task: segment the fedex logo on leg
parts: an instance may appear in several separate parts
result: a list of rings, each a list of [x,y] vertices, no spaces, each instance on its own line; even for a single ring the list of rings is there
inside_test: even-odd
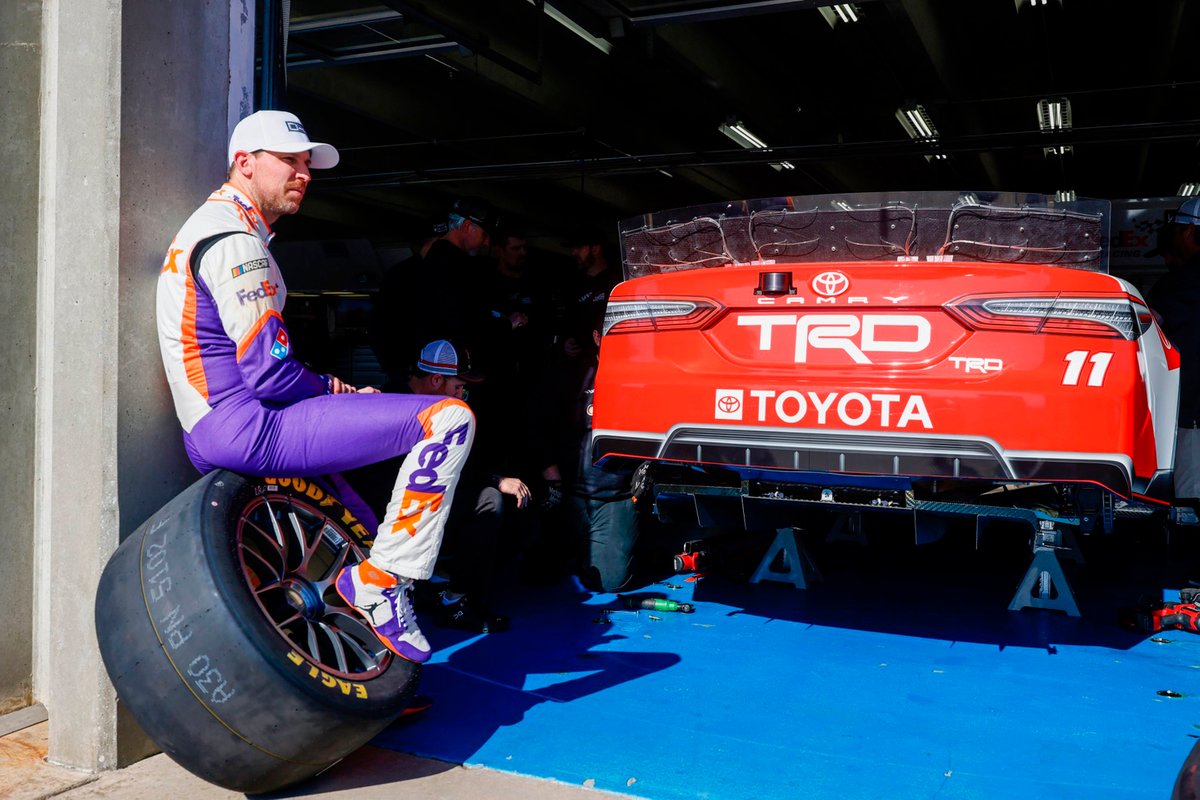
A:
[[[440,441],[427,441],[417,455],[415,467],[410,474],[400,503],[399,514],[392,524],[392,532],[405,531],[410,536],[415,536],[426,513],[436,514],[440,509],[448,486],[443,482],[438,468],[447,460],[450,446],[460,446],[466,443],[470,427],[464,424],[447,432]]]
[[[841,350],[856,364],[872,364],[868,352],[901,352],[916,353],[925,350],[931,343],[931,324],[923,316],[909,314],[867,314],[859,315],[847,314],[743,314],[736,319],[739,327],[758,327],[757,348],[763,352],[771,352],[777,347],[788,347],[785,333],[794,330],[794,359],[796,363],[807,363],[810,349]]]

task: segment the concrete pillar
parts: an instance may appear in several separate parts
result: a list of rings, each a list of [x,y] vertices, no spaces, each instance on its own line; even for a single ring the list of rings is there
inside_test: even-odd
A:
[[[35,355],[37,280],[37,201],[41,12],[35,3],[0,3],[0,93],[0,207],[0,299],[0,343],[0,455],[5,474],[0,483],[0,506],[4,511],[0,531],[0,609],[4,609],[5,646],[0,649],[0,715],[32,703],[34,502],[33,485]]]
[[[39,247],[37,263],[37,384],[34,452],[36,554],[34,695],[49,709],[51,762],[92,770],[109,769],[144,755],[148,745],[123,716],[100,661],[94,633],[95,588],[106,560],[120,540],[197,475],[184,456],[158,353],[154,312],[155,283],[167,244],[183,220],[223,178],[228,125],[248,109],[248,64],[252,64],[253,0],[44,0],[43,9]],[[231,51],[239,66],[231,70]]]

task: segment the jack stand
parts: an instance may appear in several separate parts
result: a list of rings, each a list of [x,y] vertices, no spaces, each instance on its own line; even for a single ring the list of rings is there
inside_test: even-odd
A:
[[[1081,616],[1058,557],[1058,550],[1066,550],[1070,557],[1082,562],[1082,556],[1069,530],[1058,529],[1052,519],[1038,519],[1038,526],[1033,535],[1033,558],[1029,568],[1010,603],[1009,610],[1019,610],[1030,607],[1065,611],[1068,616]]]
[[[820,580],[821,576],[812,559],[803,544],[798,530],[794,528],[779,528],[775,538],[750,579],[751,584],[766,580],[790,583],[799,589],[807,589],[809,577]],[[773,568],[777,557],[781,562],[781,569]]]
[[[863,545],[868,545],[868,540],[862,526],[862,515],[858,512],[843,512],[838,514],[833,526],[826,536],[826,542],[845,541]]]

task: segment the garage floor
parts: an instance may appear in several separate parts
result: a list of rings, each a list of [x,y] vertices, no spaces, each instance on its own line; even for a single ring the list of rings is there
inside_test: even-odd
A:
[[[935,544],[918,547],[890,521],[868,532],[870,545],[806,539],[824,579],[805,592],[780,583],[749,584],[736,569],[690,582],[677,575],[638,590],[696,604],[693,614],[624,610],[614,595],[588,595],[566,580],[550,588],[510,587],[502,598],[515,623],[511,632],[473,638],[427,627],[438,653],[424,672],[422,691],[437,699],[428,715],[391,728],[374,742],[381,747],[652,798],[1165,798],[1182,761],[1200,734],[1200,635],[1174,631],[1151,638],[1124,631],[1116,623],[1118,609],[1146,592],[1167,597],[1187,578],[1196,548],[1153,528],[1085,539],[1086,566],[1066,565],[1084,618],[1069,618],[1055,611],[1005,610],[1030,558],[1018,530],[987,534],[976,551],[973,532],[953,532]]]

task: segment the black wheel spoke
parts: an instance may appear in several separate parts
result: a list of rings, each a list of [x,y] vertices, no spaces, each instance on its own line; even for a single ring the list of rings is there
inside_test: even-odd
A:
[[[311,663],[340,678],[361,680],[386,670],[392,657],[366,622],[348,608],[332,586],[343,567],[355,563],[364,557],[338,522],[301,498],[284,496],[256,499],[242,512],[237,547],[248,582],[261,609],[280,635]]]

